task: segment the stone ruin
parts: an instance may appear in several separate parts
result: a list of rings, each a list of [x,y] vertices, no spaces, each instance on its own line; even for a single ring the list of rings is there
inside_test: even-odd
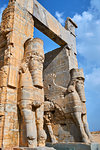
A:
[[[71,18],[67,18],[65,25],[65,29],[37,0],[9,0],[9,4],[2,14],[2,20],[0,28],[0,148],[9,150],[13,148],[13,149],[18,150],[22,147],[33,148],[43,147],[47,150],[54,148],[44,147],[48,142],[53,144],[57,143],[82,142],[86,144],[92,143],[92,137],[89,130],[87,121],[86,106],[86,101],[84,89],[84,77],[83,70],[78,68],[77,58],[75,29],[78,26],[73,22]],[[46,35],[60,46],[60,48],[54,50],[44,55],[43,45],[43,41],[38,38],[34,38],[34,27],[35,27]]]

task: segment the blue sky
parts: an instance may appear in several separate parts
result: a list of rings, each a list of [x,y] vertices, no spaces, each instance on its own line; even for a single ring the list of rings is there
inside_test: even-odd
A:
[[[77,24],[78,28],[76,32],[77,38],[77,49],[78,53],[77,58],[78,58],[79,68],[83,68],[86,80],[85,81],[85,87],[87,103],[86,102],[87,107],[87,111],[89,126],[91,131],[95,131],[99,130],[100,131],[100,84],[100,0],[38,0],[51,14],[57,18],[60,23],[64,26],[65,21],[67,17],[71,17]],[[60,46],[51,41],[51,40],[41,33],[36,29],[35,28],[34,35],[36,37],[42,38],[44,42],[44,48],[45,52],[46,52],[50,51]],[[0,19],[3,9],[7,6],[8,0],[1,0],[0,3]]]

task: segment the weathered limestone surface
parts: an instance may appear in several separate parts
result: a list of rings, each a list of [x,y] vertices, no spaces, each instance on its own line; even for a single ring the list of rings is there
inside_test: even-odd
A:
[[[0,78],[0,116],[1,117],[0,122],[0,147],[9,147],[18,146],[19,144],[19,128],[18,121],[17,102],[17,92],[19,76],[19,70],[24,54],[24,44],[26,40],[33,37],[33,30],[34,22],[32,18],[17,2],[18,1],[11,1],[8,6],[4,11],[2,17],[2,19],[0,31]]]
[[[64,142],[77,142],[92,143],[92,138],[88,127],[86,111],[84,87],[84,77],[82,69],[78,69],[78,65],[76,55],[76,42],[75,29],[78,26],[69,18],[67,18],[65,28],[61,26],[59,22],[46,10],[39,4],[37,0],[9,0],[8,7],[4,11],[2,15],[2,21],[0,27],[0,148],[4,150],[18,150],[23,149],[49,150],[49,149],[53,150],[53,148],[45,147],[46,137],[49,142],[53,143]],[[33,37],[34,26],[61,46],[60,48],[50,52],[44,55],[43,46],[43,42],[41,39]],[[63,148],[59,143],[57,147],[58,150]],[[43,70],[43,62],[44,64],[44,73]]]

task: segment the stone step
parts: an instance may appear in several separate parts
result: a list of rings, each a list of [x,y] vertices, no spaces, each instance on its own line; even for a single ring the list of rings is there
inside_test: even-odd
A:
[[[13,150],[57,150],[52,147],[41,147],[33,148],[23,147],[21,148],[13,148]]]
[[[59,143],[55,144],[47,143],[48,148],[49,147],[53,147],[57,150],[100,150],[100,144],[94,143],[90,144],[78,143],[72,143],[68,144],[64,143]]]
[[[72,143],[68,144],[64,143],[59,143],[55,144],[47,143],[47,147],[43,147],[31,148],[26,147],[12,148],[1,148],[0,150],[100,150],[100,144],[94,143],[90,144],[78,143]]]

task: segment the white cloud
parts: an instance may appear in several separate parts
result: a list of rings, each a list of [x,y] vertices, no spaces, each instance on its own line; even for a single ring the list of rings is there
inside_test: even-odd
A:
[[[55,15],[56,17],[59,22],[63,25],[64,25],[65,21],[64,16],[63,18],[64,12],[61,13],[57,11],[56,10]]]
[[[100,6],[100,5],[98,7],[98,3],[99,5],[100,3],[100,0],[91,0],[91,6],[88,11],[84,11],[80,16],[80,14],[76,14],[73,18],[73,20],[77,23],[79,28],[78,27],[77,33],[78,37],[77,38],[77,49],[80,54],[87,60],[88,60],[89,63],[93,63],[95,64],[96,62],[96,65],[100,66],[100,60],[99,62],[100,56],[100,18],[99,11],[94,11],[97,10]]]
[[[0,21],[1,23],[2,14],[4,10],[6,7],[6,5],[4,5],[4,6],[0,8]]]
[[[98,90],[99,88],[100,90],[100,68],[94,68],[92,72],[92,73],[87,74],[86,77],[86,81],[87,85],[86,83],[87,90],[89,88],[90,90],[90,88],[95,90],[95,92],[99,92],[100,93]],[[90,87],[90,85],[91,85],[91,86]]]
[[[95,10],[95,11],[99,11],[100,13],[100,0],[91,0],[91,8]]]
[[[86,35],[88,37],[93,37],[94,36],[93,32],[87,32]]]

